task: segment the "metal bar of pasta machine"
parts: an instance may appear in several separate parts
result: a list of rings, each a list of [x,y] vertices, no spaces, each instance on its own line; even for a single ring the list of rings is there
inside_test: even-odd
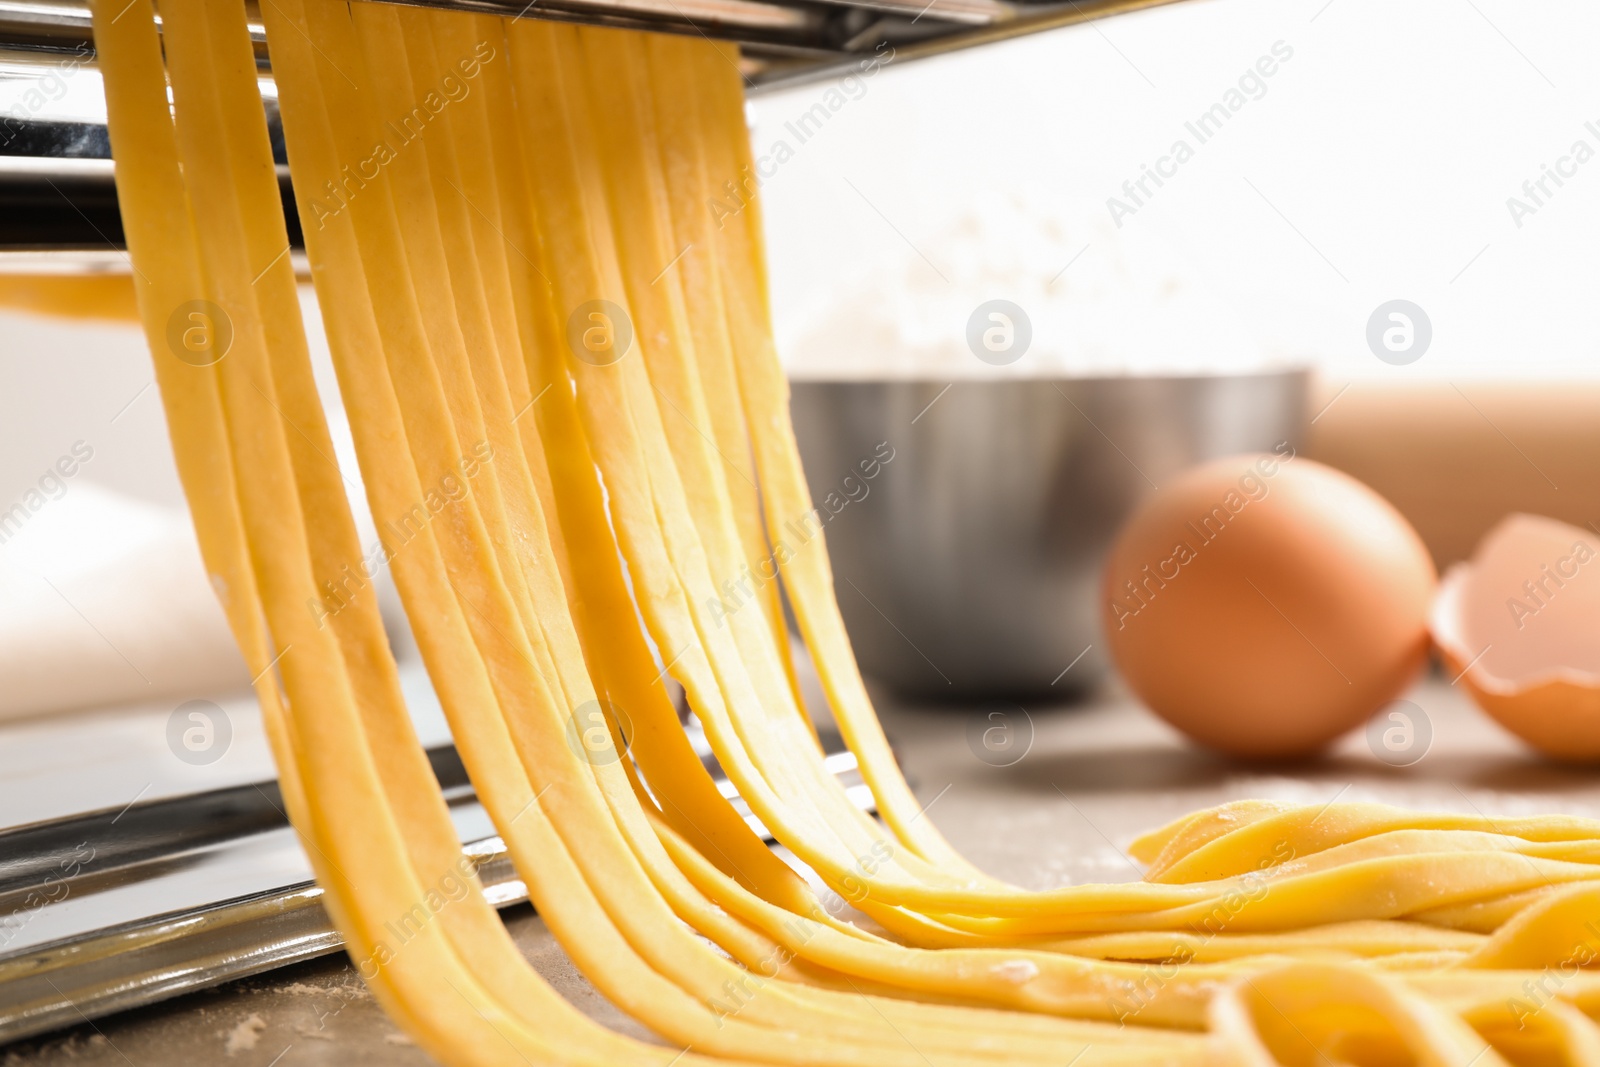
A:
[[[407,0],[424,6],[702,35],[738,42],[752,93],[853,73],[875,73],[883,66],[1173,2],[1169,0],[537,0]],[[104,121],[104,99],[95,63],[88,0],[0,0],[0,271],[34,272],[41,269],[105,269],[109,264],[67,260],[58,268],[12,253],[45,250],[104,252],[123,246]],[[269,60],[255,0],[244,0],[251,13],[265,106],[280,164],[285,162]],[[292,246],[301,247],[297,213],[288,209]],[[279,171],[286,207],[293,207],[286,165]]]
[[[336,952],[344,944],[325,911],[284,813],[276,782],[267,781],[150,801],[0,831],[0,1044]],[[464,851],[491,904],[503,908],[529,899],[499,836],[482,835],[486,821],[453,745],[428,749],[435,776],[465,838]],[[832,731],[821,732],[828,766],[856,805],[869,812],[875,808],[852,755]],[[689,734],[723,793],[757,833],[772,839],[719,770],[697,726]]]

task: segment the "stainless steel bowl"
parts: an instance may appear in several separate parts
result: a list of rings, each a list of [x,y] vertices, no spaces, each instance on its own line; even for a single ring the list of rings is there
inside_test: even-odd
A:
[[[985,381],[798,381],[792,384],[792,412],[810,489],[824,517],[839,603],[863,670],[910,696],[959,698],[1064,695],[1092,686],[1107,668],[1098,622],[1098,574],[1112,537],[1138,501],[1173,475],[1201,461],[1233,453],[1270,450],[1284,440],[1300,449],[1305,434],[1309,371],[1287,370],[1248,375]]]

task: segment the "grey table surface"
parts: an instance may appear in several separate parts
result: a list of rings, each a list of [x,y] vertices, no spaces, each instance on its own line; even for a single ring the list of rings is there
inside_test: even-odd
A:
[[[1135,834],[1196,808],[1253,795],[1320,804],[1340,797],[1495,815],[1547,811],[1600,814],[1600,775],[1541,762],[1474,708],[1461,692],[1436,676],[1421,681],[1407,697],[1428,718],[1433,738],[1426,755],[1409,767],[1393,768],[1375,757],[1363,732],[1354,732],[1318,761],[1285,766],[1247,766],[1194,750],[1113,684],[1087,698],[1058,704],[937,707],[905,705],[880,692],[879,709],[929,817],[979,866],[1028,888],[1136,879],[1140,871],[1122,850]],[[432,1061],[390,1023],[341,955],[298,966],[0,1049],[3,1066],[75,1064],[151,1067],[227,1064],[251,1067],[312,1065],[425,1064]],[[0,724],[0,823],[8,825],[71,811],[261,776],[271,770],[258,727],[245,701],[234,716],[235,739],[226,759],[205,769],[178,765],[165,750],[167,706]],[[584,981],[532,909],[524,906],[503,913],[514,937],[536,969],[579,1009],[607,1025],[648,1037]],[[993,727],[1015,732],[1004,756],[974,740]]]

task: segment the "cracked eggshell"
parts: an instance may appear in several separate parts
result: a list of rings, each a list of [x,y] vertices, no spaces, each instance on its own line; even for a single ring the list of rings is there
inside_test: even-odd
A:
[[[1485,535],[1470,562],[1458,563],[1446,573],[1431,613],[1430,629],[1445,665],[1490,716],[1544,755],[1563,762],[1600,762],[1600,539],[1593,532],[1545,517],[1512,513]]]

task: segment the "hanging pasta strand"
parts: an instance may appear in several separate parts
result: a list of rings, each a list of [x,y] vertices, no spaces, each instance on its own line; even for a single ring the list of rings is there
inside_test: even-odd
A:
[[[261,361],[266,333],[248,274],[240,285],[240,253],[254,245],[238,238],[241,200],[258,207],[262,176],[273,178],[243,13],[221,5],[198,10],[177,6],[166,12],[168,54],[183,51],[199,68],[172,70],[178,123],[216,136],[176,136],[151,9],[140,3],[114,12],[96,5],[97,40],[110,97],[112,137],[119,150],[119,194],[138,238],[131,249],[137,271],[154,280],[140,298],[182,469],[203,470],[202,441],[231,463],[235,477],[195,477],[188,481],[200,542],[250,560],[255,582],[226,570],[225,602],[253,666],[286,788],[284,792],[332,911],[375,993],[427,1048],[443,1049],[464,1041],[483,1044],[495,1022],[460,999],[464,1012],[438,995],[451,973],[437,924],[423,927],[403,952],[386,959],[380,916],[403,915],[424,894],[384,803],[370,753],[361,739],[343,659],[331,628],[318,628],[303,606],[315,589],[281,413],[273,407],[274,382]],[[163,367],[165,321],[170,311],[199,298],[233,337],[214,365]],[[239,110],[254,104],[250,121],[234,122],[234,133],[257,143],[234,144],[215,123],[226,120],[203,103],[208,92]],[[249,623],[264,616],[277,649],[276,664],[265,659]],[[223,229],[202,231],[187,205],[192,192],[204,199],[194,210]],[[470,972],[457,966],[462,999],[477,986]],[[229,160],[225,152],[253,148],[257,159]],[[506,1053],[487,1052],[473,1062],[510,1062]],[[222,23],[215,51],[209,39],[212,16]],[[274,727],[272,715],[285,706],[290,721]],[[280,677],[289,700],[280,704],[274,691]],[[267,284],[283,286],[284,275],[273,276],[268,259]]]

